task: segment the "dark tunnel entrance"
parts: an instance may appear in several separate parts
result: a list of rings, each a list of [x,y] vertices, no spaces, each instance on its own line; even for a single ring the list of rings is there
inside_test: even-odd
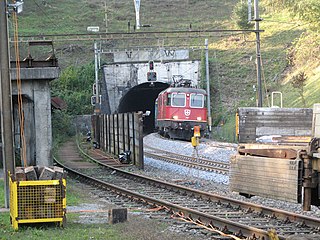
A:
[[[155,127],[155,101],[161,91],[169,87],[170,85],[166,83],[158,82],[153,82],[151,85],[151,82],[145,82],[130,89],[121,99],[118,108],[118,112],[121,113],[141,111],[146,112],[147,110],[151,111],[150,115],[144,118],[144,128],[143,130],[146,135],[154,131]]]

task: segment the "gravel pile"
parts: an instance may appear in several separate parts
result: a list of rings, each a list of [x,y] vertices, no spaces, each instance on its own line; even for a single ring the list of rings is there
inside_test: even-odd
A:
[[[218,194],[236,199],[284,210],[314,217],[320,217],[320,210],[318,207],[312,206],[311,211],[306,212],[302,211],[302,204],[297,204],[289,202],[276,200],[255,196],[249,199],[242,196],[229,190],[229,177],[224,175],[202,171],[194,169],[190,169],[185,167],[149,158],[145,158],[145,169],[142,173],[155,178],[161,179],[201,190]],[[212,141],[206,140],[200,142],[200,146],[198,148],[198,155],[206,158],[219,161],[229,162],[230,156],[236,153],[236,145],[227,143],[225,144],[219,143]],[[165,139],[161,137],[157,134],[153,133],[144,137],[144,144],[153,147],[180,154],[189,155],[195,154],[194,150],[190,142],[176,141]]]

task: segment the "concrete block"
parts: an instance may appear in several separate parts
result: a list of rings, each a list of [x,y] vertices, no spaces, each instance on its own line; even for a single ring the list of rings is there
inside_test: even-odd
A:
[[[54,179],[59,180],[66,177],[64,171],[64,169],[60,167],[56,166],[54,166],[53,169],[55,173]]]
[[[55,175],[55,171],[53,169],[46,167],[45,166],[40,174],[39,180],[52,180]]]
[[[15,170],[15,180],[18,181],[25,181],[26,179],[26,175],[24,171],[24,168],[22,167],[16,167]]]
[[[28,166],[30,167],[26,167],[24,170],[24,171],[26,175],[26,179],[29,180],[36,180],[38,179],[37,176],[36,172],[33,166]]]
[[[35,170],[37,175],[37,179],[39,179],[40,175],[40,174],[42,171],[44,167],[43,167],[36,165],[37,166],[33,166]]]
[[[110,209],[108,213],[109,221],[110,225],[111,224],[119,223],[127,221],[127,208],[119,208],[117,209]]]

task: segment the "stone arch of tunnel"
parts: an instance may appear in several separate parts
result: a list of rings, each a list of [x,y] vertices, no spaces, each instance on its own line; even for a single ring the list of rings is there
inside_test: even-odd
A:
[[[144,126],[143,130],[145,134],[153,132],[155,128],[155,101],[157,98],[159,93],[170,86],[169,84],[160,82],[145,82],[130,89],[121,99],[118,108],[118,112],[121,113],[141,111],[145,112],[148,110],[150,111],[150,115],[144,118]]]

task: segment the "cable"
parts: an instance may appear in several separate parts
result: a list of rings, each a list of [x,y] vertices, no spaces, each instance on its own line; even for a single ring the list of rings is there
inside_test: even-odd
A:
[[[13,12],[14,32],[14,41],[15,55],[16,65],[17,79],[18,99],[18,110],[20,126],[20,139],[21,143],[22,153],[21,157],[23,161],[25,167],[27,166],[26,147],[26,143],[24,131],[24,114],[23,107],[22,90],[20,72],[20,61],[19,54],[18,33],[18,20],[16,12]]]
[[[297,24],[299,24],[295,22],[291,22],[279,21],[271,20],[263,19],[264,22],[270,22],[281,23],[293,25]]]
[[[35,3],[35,4],[45,16],[49,16],[48,15],[41,7],[35,0],[32,1]],[[49,18],[48,18],[51,23],[52,24],[56,26],[58,28],[60,28],[60,26],[58,25]]]

